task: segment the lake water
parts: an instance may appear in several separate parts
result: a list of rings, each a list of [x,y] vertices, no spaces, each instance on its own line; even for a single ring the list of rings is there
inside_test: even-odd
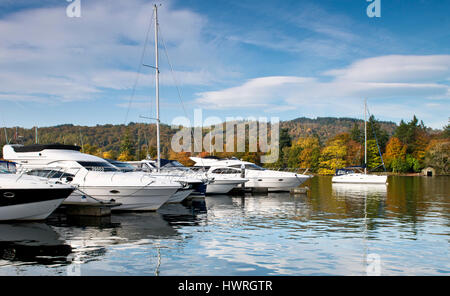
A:
[[[340,185],[332,184],[330,177],[315,177],[307,182],[310,189],[309,194],[293,196],[288,193],[270,193],[266,195],[226,196],[212,196],[185,204],[166,205],[155,213],[137,213],[115,214],[106,218],[71,218],[55,214],[46,223],[30,223],[0,224],[0,275],[263,275],[450,275],[449,249],[450,229],[450,177],[389,177],[387,186]]]

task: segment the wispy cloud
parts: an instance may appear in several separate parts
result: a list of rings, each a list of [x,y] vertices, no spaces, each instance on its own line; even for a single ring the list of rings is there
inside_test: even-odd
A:
[[[152,13],[152,4],[146,1],[138,0],[121,1],[113,0],[107,2],[101,1],[82,1],[82,18],[67,18],[64,5],[45,7],[22,10],[9,14],[0,19],[0,88],[2,92],[33,101],[50,97],[57,102],[91,99],[107,94],[111,91],[131,89],[135,81],[146,32]],[[209,67],[207,62],[214,60],[215,47],[203,39],[202,32],[207,22],[203,16],[187,10],[175,10],[168,1],[160,10],[160,17],[165,21],[161,25],[164,41],[173,63],[181,70],[174,72],[177,85],[209,85],[226,74],[226,67]],[[153,85],[153,72],[143,69],[138,88]],[[169,72],[162,74],[161,83],[171,85],[175,83]],[[152,40],[144,61],[153,64]]]
[[[443,82],[450,74],[450,55],[438,55],[436,56],[388,56],[359,60],[344,68],[325,71],[323,75],[332,76],[332,80],[326,82],[320,77],[300,77],[286,76],[260,77],[249,80],[242,85],[221,90],[198,93],[196,102],[206,108],[218,109],[237,108],[266,108],[266,110],[291,110],[296,107],[305,110],[312,110],[320,115],[324,111],[334,113],[338,111],[342,114],[360,113],[360,102],[363,97],[379,100],[387,99],[396,101],[418,99],[417,105],[421,105],[420,100],[427,99],[438,99],[448,103],[449,95],[449,84]],[[402,113],[397,110],[402,105],[398,103],[394,106],[390,103],[390,113],[384,108],[384,115],[399,119],[398,115]],[[431,117],[430,112],[426,116]]]

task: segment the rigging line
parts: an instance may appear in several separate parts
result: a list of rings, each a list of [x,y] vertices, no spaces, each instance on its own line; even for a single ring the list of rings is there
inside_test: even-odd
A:
[[[182,98],[181,92],[179,87],[178,86],[178,82],[175,76],[172,64],[170,61],[165,43],[163,36],[163,33],[159,24],[158,23],[158,28],[160,33],[159,35],[161,39],[166,57],[171,71],[171,75],[175,85],[177,92],[179,101],[180,101],[183,111],[187,119],[188,118],[189,118],[184,104]],[[194,128],[193,126],[190,130],[191,135],[194,140],[194,148],[195,146],[195,141]],[[203,165],[203,160],[201,157],[201,161]]]
[[[371,123],[371,128],[373,133],[375,137],[376,142],[379,153],[382,163],[382,165],[386,173],[386,168],[384,162],[381,152],[378,142],[378,140],[374,129],[374,125],[372,124]],[[367,112],[369,116],[369,120],[371,116],[369,109],[366,106],[367,110]],[[378,165],[377,168],[379,167]]]
[[[163,33],[159,24],[158,23],[158,28],[160,33],[160,37],[163,45],[164,51],[165,54],[171,71],[172,79],[174,80],[175,86],[177,90],[178,97],[182,106],[184,112],[186,117],[189,118],[189,117],[187,114],[187,112],[182,99],[181,92],[178,86],[178,82],[174,74],[173,66],[172,65],[169,58],[166,46],[164,41],[163,34]]]
[[[137,85],[139,80],[139,76],[141,72],[142,67],[144,58],[145,58],[145,54],[148,42],[150,30],[151,30],[154,16],[154,11],[153,11],[147,31],[144,45],[140,60],[136,77],[132,90],[132,93],[129,102],[125,118],[124,124],[125,126],[128,119],[129,111],[130,111],[132,102],[135,95]]]

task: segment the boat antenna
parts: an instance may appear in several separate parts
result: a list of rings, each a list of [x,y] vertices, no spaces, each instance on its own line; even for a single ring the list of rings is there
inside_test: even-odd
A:
[[[38,144],[38,128],[39,127],[35,126],[35,144]]]

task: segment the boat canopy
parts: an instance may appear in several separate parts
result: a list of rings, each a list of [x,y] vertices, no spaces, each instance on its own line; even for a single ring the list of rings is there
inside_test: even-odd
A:
[[[36,144],[24,146],[20,145],[11,145],[15,152],[37,152],[42,151],[47,149],[68,150],[80,151],[82,147],[73,145],[67,145],[56,143],[54,144]]]
[[[335,174],[335,176],[345,175],[347,174],[351,174],[355,173],[355,170],[363,170],[364,168],[364,166],[349,166],[349,167],[338,169],[336,169]]]

